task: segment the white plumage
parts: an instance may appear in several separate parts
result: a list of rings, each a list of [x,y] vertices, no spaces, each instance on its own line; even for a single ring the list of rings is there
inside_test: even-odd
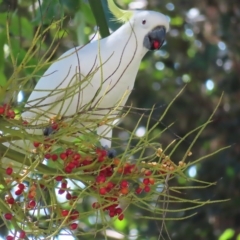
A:
[[[89,109],[90,107],[107,110],[95,111],[91,114],[93,118],[101,118],[119,103],[119,105],[124,106],[133,87],[141,60],[148,50],[143,44],[144,37],[153,29],[158,26],[163,26],[168,30],[169,26],[169,22],[163,14],[151,11],[135,11],[130,21],[126,23],[116,31],[112,33],[109,37],[96,41],[90,43],[85,46],[73,48],[62,55],[58,61],[54,62],[39,80],[34,90],[29,97],[26,107],[31,107],[31,111],[23,112],[22,117],[27,120],[34,119],[42,111],[47,118],[55,115],[66,116],[72,116],[86,107]],[[144,25],[142,21],[147,21]],[[42,116],[39,120],[43,120]],[[106,129],[102,127],[99,129]],[[67,92],[64,90],[69,89]]]
[[[89,43],[85,46],[71,49],[62,55],[57,61],[53,63],[39,80],[35,88],[31,94],[25,106],[28,110],[22,113],[22,118],[34,125],[48,122],[50,118],[54,116],[69,117],[69,119],[74,119],[85,126],[87,126],[86,116],[89,120],[100,121],[105,117],[110,118],[120,111],[121,107],[115,109],[109,116],[109,111],[118,105],[124,106],[133,88],[140,63],[144,55],[150,50],[159,49],[163,44],[166,31],[169,29],[169,23],[167,17],[161,13],[150,11],[134,11],[130,20],[109,36],[103,39]],[[111,147],[112,128],[105,125],[97,127],[97,133],[102,137],[101,144]],[[13,144],[28,150],[32,147],[31,142],[22,140],[24,141],[15,141]],[[29,133],[42,134],[42,129],[36,130],[28,130]],[[84,118],[84,123],[80,120]],[[83,112],[86,114],[77,114]]]

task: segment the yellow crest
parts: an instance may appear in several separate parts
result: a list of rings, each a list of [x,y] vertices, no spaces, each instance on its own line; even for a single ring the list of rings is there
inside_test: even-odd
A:
[[[117,7],[117,6],[114,2],[114,0],[106,0],[108,1],[108,5],[109,9],[111,12],[115,17],[117,21],[125,23],[125,22],[129,21],[132,16],[133,16],[133,12],[131,11],[123,10]]]

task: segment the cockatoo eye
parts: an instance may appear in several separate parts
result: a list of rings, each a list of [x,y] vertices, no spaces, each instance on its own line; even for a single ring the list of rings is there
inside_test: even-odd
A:
[[[146,20],[144,20],[146,19],[142,20],[142,24],[145,25],[146,24]]]

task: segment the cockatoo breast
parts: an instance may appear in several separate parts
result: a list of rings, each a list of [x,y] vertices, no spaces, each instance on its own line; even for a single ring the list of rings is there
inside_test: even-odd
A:
[[[52,64],[39,81],[28,100],[28,104],[33,110],[36,106],[38,110],[46,111],[51,115],[58,115],[70,116],[84,108],[103,109],[109,109],[115,107],[116,105],[123,106],[126,102],[133,87],[137,72],[143,55],[139,48],[141,45],[137,44],[136,40],[131,32],[128,36],[122,36],[117,38],[111,34],[108,38],[92,42],[83,47],[77,47],[68,51],[61,56],[59,60]],[[22,117],[31,117],[32,113],[25,112]]]

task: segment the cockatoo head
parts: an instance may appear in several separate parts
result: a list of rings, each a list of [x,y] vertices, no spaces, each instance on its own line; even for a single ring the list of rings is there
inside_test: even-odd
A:
[[[116,18],[116,20],[126,24],[130,24],[131,29],[135,32],[138,42],[142,42],[144,48],[148,50],[152,50],[159,49],[163,44],[165,40],[166,33],[169,29],[169,23],[168,18],[164,15],[158,12],[150,11],[128,11],[118,8],[115,4],[113,0],[108,0],[109,9],[113,14]]]
[[[169,29],[169,22],[166,16],[160,13],[152,11],[135,11],[133,16],[130,22],[132,22],[134,31],[137,33],[137,38],[142,41],[144,47],[149,50],[153,50],[160,49],[164,42],[165,41],[166,33]]]

